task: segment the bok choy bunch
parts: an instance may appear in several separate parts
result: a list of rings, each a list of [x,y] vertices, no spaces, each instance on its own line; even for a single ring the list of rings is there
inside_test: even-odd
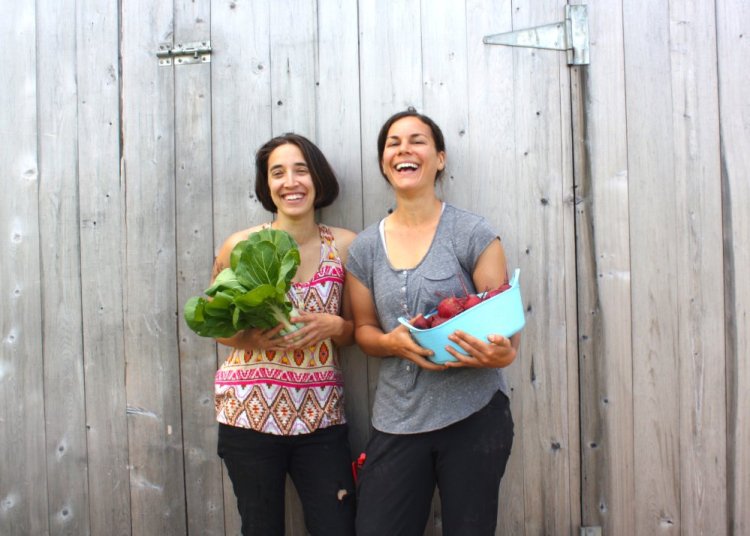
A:
[[[218,338],[230,337],[242,330],[252,327],[266,329],[274,327],[280,323],[284,325],[283,334],[290,333],[298,328],[290,322],[290,316],[298,314],[288,297],[291,283],[300,263],[300,256],[296,241],[284,230],[264,229],[249,235],[247,240],[241,241],[233,248],[230,258],[230,266],[218,274],[213,283],[204,293],[211,298],[193,297],[186,302],[184,312],[187,325],[200,336]]]

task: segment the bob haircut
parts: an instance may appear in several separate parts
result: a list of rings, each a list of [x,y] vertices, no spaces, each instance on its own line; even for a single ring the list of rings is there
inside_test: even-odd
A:
[[[320,149],[308,139],[300,135],[292,133],[285,133],[270,140],[258,149],[256,156],[255,194],[264,208],[270,212],[274,213],[278,210],[272,199],[268,182],[268,164],[271,153],[280,146],[290,144],[297,146],[300,150],[309,169],[315,190],[314,208],[317,209],[329,206],[334,202],[339,193],[339,184],[332,168]]]
[[[378,152],[378,161],[381,173],[387,182],[388,180],[382,166],[382,160],[388,133],[392,125],[401,119],[408,117],[415,117],[430,128],[437,152],[446,152],[444,137],[440,127],[429,117],[416,111],[412,106],[406,110],[395,114],[388,118],[381,128],[379,133],[377,142]],[[440,179],[444,170],[438,170],[436,174],[436,181]]]

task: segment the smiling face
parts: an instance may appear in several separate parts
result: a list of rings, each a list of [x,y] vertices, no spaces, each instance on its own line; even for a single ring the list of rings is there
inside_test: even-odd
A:
[[[417,117],[408,116],[395,121],[390,127],[387,134],[381,160],[381,167],[384,174],[393,187],[397,189],[410,189],[433,188],[437,174],[445,168],[445,152],[437,150],[431,128]]]
[[[268,184],[272,200],[279,214],[284,214],[288,216],[301,216],[314,210],[315,194],[315,189],[309,168],[300,148],[290,142],[279,146],[270,153],[268,160]]]

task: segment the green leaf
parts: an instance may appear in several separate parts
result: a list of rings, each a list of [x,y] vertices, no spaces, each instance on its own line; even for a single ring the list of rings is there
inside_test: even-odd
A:
[[[210,287],[204,291],[207,296],[214,296],[219,291],[230,289],[243,293],[248,290],[239,282],[235,273],[232,269],[226,268],[219,273]]]
[[[236,244],[230,254],[230,266],[232,270],[236,270],[242,252],[247,245],[249,240],[245,240]]]
[[[295,242],[287,232],[270,229],[264,229],[250,235],[234,247],[230,255],[230,268],[224,269],[205,292],[212,300],[194,296],[186,302],[185,309],[186,322],[190,328],[201,336],[214,337],[229,337],[248,327],[271,328],[281,323],[289,325],[289,317],[292,305],[287,296],[291,286],[291,281],[297,271],[300,261],[299,251]]]
[[[277,284],[283,281],[286,286],[289,287],[300,263],[300,255],[298,249],[290,249],[283,257],[279,269],[278,276],[276,282]]]

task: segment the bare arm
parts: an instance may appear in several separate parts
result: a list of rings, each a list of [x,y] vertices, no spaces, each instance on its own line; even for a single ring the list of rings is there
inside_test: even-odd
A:
[[[352,310],[354,321],[354,333],[356,341],[365,353],[374,357],[387,357],[394,356],[409,360],[423,368],[431,370],[442,370],[446,367],[431,362],[427,359],[433,352],[418,345],[412,338],[406,327],[400,325],[392,331],[385,333],[380,325],[376,312],[373,298],[369,289],[353,275],[348,274],[345,289],[349,296],[349,301],[352,305]]]
[[[223,345],[248,351],[255,349],[278,349],[284,346],[283,340],[277,336],[283,327],[280,325],[268,330],[253,328],[241,331],[231,337],[225,338],[216,338],[216,341]],[[216,277],[226,268],[230,267],[230,261],[231,253],[237,243],[247,238],[248,234],[261,228],[255,227],[235,233],[226,240],[219,251],[213,265],[211,283],[215,281]]]
[[[469,357],[463,355],[449,347],[448,351],[460,361],[446,364],[450,367],[478,367],[501,368],[510,365],[515,359],[520,343],[520,333],[515,334],[509,339],[497,334],[490,335],[486,342],[461,331],[457,331],[448,337],[468,353]],[[472,275],[475,288],[480,291],[496,288],[508,280],[505,252],[498,239],[492,241],[479,258]]]

